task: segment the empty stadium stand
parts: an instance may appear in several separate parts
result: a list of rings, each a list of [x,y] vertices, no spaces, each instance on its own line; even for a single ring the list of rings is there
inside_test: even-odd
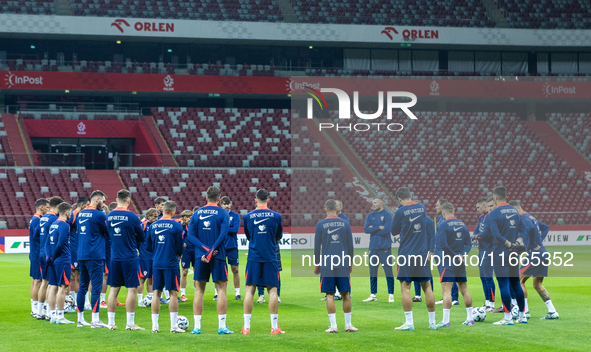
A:
[[[35,209],[34,203],[39,198],[53,196],[59,196],[69,203],[75,202],[79,195],[87,195],[92,189],[84,168],[20,168],[0,168],[0,188],[4,197],[4,201],[0,203],[0,228],[16,229],[15,228],[23,229],[28,227],[28,223]]]
[[[558,113],[548,113],[546,116],[555,129],[583,155],[587,160],[591,160],[591,114],[587,113],[570,113],[566,114]]]
[[[426,0],[411,2],[400,0],[367,0],[354,2],[333,0],[316,1],[312,0],[294,0],[293,5],[300,22],[313,23],[361,24],[380,25],[391,24],[414,26],[441,26],[464,27],[494,27],[495,22],[488,18],[483,3],[479,0],[446,0],[442,1]]]
[[[71,7],[75,15],[82,16],[151,18],[199,20],[234,21],[281,22],[283,18],[277,4],[272,0],[243,0],[239,1],[227,0],[217,0],[213,1],[203,0],[173,0],[163,1],[113,0],[70,0]]]
[[[0,13],[26,14],[45,15],[55,15],[56,13],[55,5],[53,0],[44,0],[30,1],[18,0],[14,1],[8,0],[0,0]]]
[[[14,161],[9,141],[4,127],[4,123],[0,115],[0,166],[14,166]]]
[[[591,28],[591,2],[583,0],[551,0],[547,1],[539,0],[528,1],[510,0],[495,0],[499,8],[512,27],[519,28],[563,29],[587,29]]]
[[[498,185],[507,186],[509,199],[521,199],[524,208],[548,224],[581,224],[591,222],[591,199],[589,195],[591,185],[537,137],[515,113],[455,113],[415,112],[420,120],[406,120],[404,133],[381,132],[375,131],[365,135],[342,131],[342,135],[373,171],[393,191],[402,186],[408,186],[418,199],[432,209],[438,198],[446,198],[454,204],[460,213],[467,215],[457,215],[468,224],[475,224],[478,217],[474,212],[474,203],[478,197],[488,194]]]

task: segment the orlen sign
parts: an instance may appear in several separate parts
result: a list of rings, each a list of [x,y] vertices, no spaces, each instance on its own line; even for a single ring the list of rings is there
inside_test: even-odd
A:
[[[404,29],[402,32],[402,38],[409,38],[432,39],[439,39],[439,30],[428,30],[430,29],[422,30],[413,30]],[[385,27],[381,32],[381,34],[385,34],[390,40],[394,40],[393,34],[397,34],[396,35],[400,34],[398,30],[394,27]]]
[[[168,22],[159,22],[137,21],[133,26],[134,30],[138,32],[174,32],[174,23]],[[111,27],[115,27],[122,33],[124,33],[125,29],[132,26],[124,19],[116,19],[111,25]]]
[[[43,77],[39,76],[19,75],[13,74],[9,71],[5,76],[5,85],[9,88],[16,85],[43,85]]]

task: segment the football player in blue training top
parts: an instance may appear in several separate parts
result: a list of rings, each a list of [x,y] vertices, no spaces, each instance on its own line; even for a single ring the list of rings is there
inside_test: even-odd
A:
[[[77,295],[78,327],[90,326],[93,328],[105,328],[108,326],[100,320],[99,313],[99,305],[103,282],[103,275],[106,265],[106,245],[108,234],[108,230],[106,222],[106,215],[101,211],[104,207],[106,196],[102,191],[97,190],[91,193],[90,201],[90,205],[78,213],[77,219],[78,239],[78,258],[80,270],[80,286]],[[84,303],[90,282],[92,284],[91,303],[92,315],[92,319],[90,324],[85,321],[84,316]]]
[[[144,304],[143,300],[144,284],[146,287],[147,295],[153,296],[152,281],[153,257],[153,253],[147,250],[147,241],[151,224],[158,220],[158,212],[155,208],[151,208],[146,211],[146,217],[141,220],[143,230],[146,241],[140,243],[139,250],[140,285],[137,290],[138,294],[138,307],[148,307]]]
[[[49,203],[46,199],[43,198],[36,200],[35,205],[36,211],[29,223],[29,238],[30,250],[29,254],[30,266],[30,277],[32,278],[31,291],[31,316],[34,318],[40,318],[39,307],[40,305],[42,311],[43,301],[39,305],[38,297],[38,293],[42,280],[42,268],[41,268],[38,256],[40,250],[39,245],[40,247],[37,228],[39,227],[41,218],[48,210],[48,205]]]
[[[435,205],[436,214],[433,219],[434,227],[434,233],[436,233],[438,224],[445,220],[442,215],[441,206],[447,202],[447,200],[443,198],[439,198]],[[451,292],[452,298],[452,305],[459,305],[458,296],[459,294],[457,285],[454,281]],[[443,299],[435,302],[435,304],[443,304]],[[440,255],[439,250],[440,249],[436,249],[435,255]],[[431,285],[433,288],[432,280],[431,278]],[[413,303],[418,300],[413,299]],[[415,292],[416,290],[416,282],[415,284]]]
[[[77,256],[78,240],[77,219],[78,213],[86,207],[89,203],[88,197],[84,196],[80,196],[77,201],[75,209],[73,210],[69,221],[70,229],[70,243],[71,265],[72,270],[70,284],[70,295],[74,300],[79,287],[79,276],[80,278],[79,265]]]
[[[67,222],[71,214],[71,205],[67,203],[61,203],[58,207],[58,213],[59,217],[50,227],[45,248],[46,262],[48,266],[48,278],[49,284],[47,297],[51,315],[51,323],[62,324],[73,324],[75,323],[64,318],[64,309],[65,297],[69,288],[71,271],[70,262],[71,257],[69,243],[70,227]]]
[[[327,294],[326,304],[330,323],[330,327],[324,332],[331,333],[338,333],[336,318],[335,293],[337,286],[341,293],[343,301],[343,310],[345,318],[345,332],[355,332],[359,330],[351,324],[350,273],[352,269],[352,259],[354,255],[354,250],[353,239],[351,229],[348,221],[342,219],[337,216],[338,202],[332,199],[325,202],[324,208],[327,215],[325,219],[319,221],[316,226],[314,242],[314,255],[315,273],[321,275],[320,284],[321,292]],[[333,265],[334,258],[339,258],[339,265]],[[327,261],[326,258],[332,258]]]
[[[196,290],[193,307],[195,326],[191,333],[196,335],[201,334],[201,320],[203,309],[203,297],[207,282],[211,278],[219,294],[217,302],[218,322],[218,334],[222,335],[234,333],[226,325],[227,298],[226,291],[228,276],[224,243],[226,239],[229,227],[229,216],[227,211],[218,206],[222,192],[216,186],[210,186],[207,191],[207,204],[194,213],[189,224],[189,234],[187,241],[195,246],[195,265],[194,282]]]
[[[181,289],[179,298],[180,302],[186,302],[189,300],[186,296],[186,290],[188,271],[191,266],[194,268],[195,266],[195,250],[193,245],[188,245],[186,240],[188,236],[188,226],[193,213],[193,211],[189,210],[182,210],[180,219],[175,220],[182,225],[183,229],[183,254],[181,258],[181,265],[182,269],[181,274]]]
[[[367,215],[364,227],[365,234],[370,234],[369,251],[370,286],[371,294],[364,302],[373,301],[377,301],[377,277],[379,265],[383,267],[387,282],[387,286],[389,297],[389,302],[394,302],[394,279],[392,270],[392,266],[387,263],[388,259],[393,254],[391,249],[392,243],[391,233],[392,227],[392,214],[385,209],[383,201],[377,198],[372,201],[372,208],[374,211]],[[377,260],[372,260],[373,257]]]
[[[472,238],[478,242],[479,271],[485,298],[485,312],[493,312],[495,309],[495,286],[493,276],[493,269],[490,254],[492,251],[492,239],[490,238],[485,241],[479,237],[479,234],[484,231],[486,217],[490,212],[487,202],[487,198],[481,196],[476,202],[477,211],[481,214],[475,227]],[[495,202],[491,199],[493,203]]]
[[[40,309],[38,320],[43,320],[50,321],[52,317],[50,316],[46,300],[47,296],[48,278],[48,272],[47,268],[45,250],[50,226],[56,221],[58,217],[56,214],[59,204],[63,203],[63,199],[59,197],[55,196],[49,199],[49,210],[41,217],[39,225],[37,228],[35,238],[39,238],[39,250],[38,255],[42,281],[38,293],[39,302],[45,302]],[[45,314],[43,314],[43,308],[45,308]]]
[[[430,329],[436,329],[435,312],[435,300],[430,282],[431,274],[429,261],[433,254],[434,246],[434,241],[429,239],[426,227],[426,210],[424,205],[413,201],[411,191],[406,187],[402,187],[397,190],[396,195],[398,202],[401,206],[395,211],[392,227],[392,235],[400,235],[400,244],[398,252],[398,265],[397,278],[401,284],[401,296],[406,322],[395,330],[414,331],[414,324],[412,308],[412,297],[410,293],[410,287],[413,281],[419,281],[425,295],[425,301],[428,310],[429,324]]]
[[[523,323],[528,323],[524,313],[525,306],[524,297],[519,278],[519,261],[509,260],[512,258],[517,258],[525,249],[522,243],[518,241],[519,233],[526,231],[518,211],[506,202],[506,188],[502,186],[498,186],[493,191],[493,197],[497,206],[487,217],[485,221],[485,228],[480,237],[486,240],[492,236],[494,238],[493,245],[493,267],[501,295],[504,312],[504,318],[492,324],[497,325],[513,325],[513,319],[511,313],[511,294],[510,289],[514,289],[519,310],[518,322]]]
[[[250,334],[250,325],[253,306],[253,299],[257,285],[266,286],[269,294],[269,308],[271,319],[271,335],[278,335],[284,333],[278,325],[278,301],[277,288],[279,284],[279,270],[277,260],[277,250],[278,242],[283,236],[282,219],[280,214],[268,208],[269,192],[264,189],[259,189],[256,193],[256,201],[257,208],[244,216],[244,229],[246,237],[249,241],[249,249],[246,267],[245,277],[246,291],[244,301],[244,325],[240,333],[246,335]]]
[[[176,210],[177,204],[172,201],[168,201],[163,204],[163,216],[157,221],[150,226],[150,231],[147,241],[147,249],[153,253],[153,298],[151,306],[152,314],[152,333],[160,333],[159,324],[160,300],[164,287],[168,287],[171,297],[169,307],[171,326],[170,333],[183,333],[186,331],[179,328],[177,323],[179,302],[178,297],[180,275],[179,262],[183,250],[182,227],[180,223],[172,219]]]
[[[549,226],[539,221],[534,217],[523,210],[520,201],[516,200],[508,202],[515,207],[519,212],[526,231],[518,235],[522,238],[528,257],[528,265],[524,266],[520,269],[520,279],[522,288],[524,293],[525,313],[525,317],[529,320],[530,316],[527,298],[527,291],[525,285],[526,281],[533,276],[533,285],[547,307],[548,311],[547,315],[541,318],[544,320],[554,320],[560,317],[553,305],[548,292],[543,285],[544,277],[548,277],[548,261],[544,259],[548,256],[543,253],[547,253],[542,241],[547,235],[549,231]]]
[[[230,223],[226,240],[224,245],[226,253],[227,260],[230,265],[233,276],[233,281],[235,289],[235,300],[242,300],[240,293],[239,257],[237,234],[240,228],[240,215],[231,210],[232,202],[230,198],[225,196],[221,198],[220,203],[221,207],[228,211],[229,215]],[[217,291],[216,289],[214,300],[217,300]]]
[[[446,328],[450,326],[450,311],[452,304],[451,290],[453,281],[457,283],[459,290],[462,294],[467,312],[467,318],[462,325],[473,326],[474,322],[472,314],[472,299],[468,290],[465,263],[466,256],[470,251],[472,246],[470,234],[465,224],[454,216],[454,207],[452,203],[447,202],[442,205],[442,214],[444,221],[440,222],[436,235],[436,240],[438,247],[441,251],[441,255],[439,269],[444,301],[443,306],[443,320],[437,324],[437,328]]]
[[[108,328],[111,330],[117,330],[115,323],[115,314],[117,306],[117,297],[121,286],[125,286],[127,290],[126,308],[127,314],[126,330],[136,331],[145,329],[136,325],[134,321],[137,296],[137,287],[140,286],[140,277],[138,251],[141,242],[146,241],[139,217],[127,209],[131,203],[131,193],[127,190],[123,189],[117,192],[117,207],[108,213],[107,224],[112,244],[111,261],[111,271],[109,275],[109,284],[111,287],[108,299]]]

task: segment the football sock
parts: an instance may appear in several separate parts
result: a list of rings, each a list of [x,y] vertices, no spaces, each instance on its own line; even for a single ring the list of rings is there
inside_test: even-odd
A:
[[[38,303],[37,301],[33,301],[31,304],[31,309],[34,314],[37,314],[38,308]]]
[[[514,306],[518,305],[517,302],[517,300],[515,299],[511,299],[511,304]]]
[[[490,303],[492,303],[488,300],[486,300],[485,303],[485,307],[490,307]]]
[[[410,325],[414,325],[413,318],[413,312],[411,311],[407,312],[405,311],[406,324]]]
[[[178,312],[170,312],[171,325],[171,329],[173,329],[177,327],[178,325],[177,320],[178,316]]]
[[[329,319],[331,328],[337,329],[336,317],[336,313],[331,313],[333,314],[328,314]]]
[[[169,290],[164,290],[164,293],[167,300],[171,299],[170,298],[170,295]]]
[[[96,323],[100,321],[99,313],[94,313],[93,311],[92,316],[92,323]]]
[[[213,289],[215,290],[215,296],[219,295],[218,294],[218,290],[217,289]]]
[[[153,330],[159,328],[158,320],[159,316],[159,314],[152,314],[152,328]]]
[[[64,310],[58,310],[57,313],[57,319],[63,319],[64,317]]]
[[[129,326],[131,327],[135,325],[134,319],[135,315],[135,312],[127,312],[127,326]]]
[[[114,326],[115,324],[115,312],[108,312],[108,325]]]
[[[54,310],[50,310],[50,316],[52,320],[55,320],[56,318],[56,311]]]
[[[528,312],[529,311],[528,304],[528,299],[526,298],[524,299],[525,305],[525,307],[524,312]]]
[[[181,288],[180,292],[181,294],[181,296],[185,296],[186,290],[185,288]]]
[[[43,315],[43,304],[40,302],[38,302],[37,308],[37,312],[39,316]]]
[[[352,326],[351,319],[351,312],[347,313],[344,313],[345,321],[345,326],[347,327]]]
[[[70,291],[70,295],[74,300],[76,297],[76,292],[74,291]]]
[[[505,312],[504,313],[504,319],[507,320],[512,320],[512,317],[510,311],[509,313]]]
[[[106,293],[101,293],[100,296],[100,300],[101,302],[105,302],[106,297]]]
[[[195,328],[197,329],[201,329],[201,315],[194,315],[194,320]]]
[[[220,314],[222,315],[218,315],[219,327],[220,328],[225,328],[226,326],[226,314]]]
[[[432,325],[436,324],[435,312],[428,312],[429,320],[429,325]]]
[[[415,298],[420,299],[421,299],[421,296],[419,296],[415,295]]]
[[[551,313],[556,312],[556,311],[553,305],[551,300],[547,300],[546,302],[545,300],[545,303],[548,309],[548,312]]]
[[[139,302],[141,302],[143,298],[143,294],[137,294],[138,303]]]
[[[82,312],[77,313],[78,315],[78,321],[80,322],[84,321],[84,313]]]
[[[340,293],[338,289],[339,288],[335,288],[335,296],[340,295]]]
[[[443,318],[442,322],[445,324],[449,323],[450,319],[450,309],[443,309]]]
[[[241,295],[240,294],[240,288],[235,288],[235,296]]]
[[[273,330],[277,329],[278,325],[278,314],[271,314],[271,318],[272,328]]]
[[[244,314],[244,328],[249,329],[250,329],[251,315],[252,314]]]
[[[472,321],[473,319],[473,312],[472,307],[466,307],[467,315],[467,320]]]

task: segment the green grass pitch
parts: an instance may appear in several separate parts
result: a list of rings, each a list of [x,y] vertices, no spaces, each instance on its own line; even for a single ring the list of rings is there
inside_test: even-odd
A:
[[[151,334],[150,308],[136,308],[136,323],[148,330],[142,332],[110,331],[103,329],[78,328],[74,325],[58,326],[30,318],[30,285],[28,256],[24,254],[0,255],[0,328],[2,332],[1,351],[71,351],[88,350],[159,351],[174,350],[283,351],[287,350],[320,351],[336,350],[349,351],[363,350],[446,351],[530,350],[541,351],[589,351],[590,345],[591,279],[585,277],[571,278],[559,277],[546,279],[545,284],[560,315],[558,321],[543,321],[539,318],[546,314],[546,307],[528,282],[530,310],[532,317],[527,325],[493,326],[492,322],[502,319],[502,314],[488,314],[486,321],[471,327],[460,325],[465,318],[465,310],[460,297],[460,306],[453,306],[451,314],[451,328],[432,331],[428,329],[427,311],[424,303],[413,303],[415,332],[394,331],[404,320],[398,281],[395,287],[395,303],[388,303],[385,279],[378,279],[378,302],[362,302],[369,294],[369,278],[352,277],[353,307],[353,323],[360,331],[356,333],[344,333],[344,319],[340,305],[337,300],[337,321],[341,332],[337,334],[323,333],[329,324],[325,304],[321,299],[318,278],[290,277],[290,251],[283,250],[282,302],[279,307],[279,324],[286,334],[279,336],[270,336],[270,319],[267,304],[255,304],[250,337],[238,334],[243,324],[242,303],[229,296],[227,322],[236,334],[221,336],[217,335],[217,316],[211,282],[207,288],[202,324],[202,335],[170,334],[168,308],[163,304],[160,315],[161,334]],[[468,283],[476,307],[485,302],[479,278],[469,278]],[[187,317],[193,327],[192,301],[194,289],[190,285],[186,291],[191,301],[180,304],[179,314]],[[116,321],[121,330],[125,325],[125,307],[118,307]],[[436,299],[441,298],[441,289],[436,279],[435,286]],[[438,322],[443,316],[439,304],[436,311]],[[102,321],[107,321],[106,309],[100,312]],[[124,302],[126,291],[122,290],[118,299]],[[65,317],[75,321],[75,313],[69,313]],[[246,257],[241,255],[242,276]],[[90,312],[86,312],[86,319],[90,321]],[[233,292],[231,282],[228,291]]]

